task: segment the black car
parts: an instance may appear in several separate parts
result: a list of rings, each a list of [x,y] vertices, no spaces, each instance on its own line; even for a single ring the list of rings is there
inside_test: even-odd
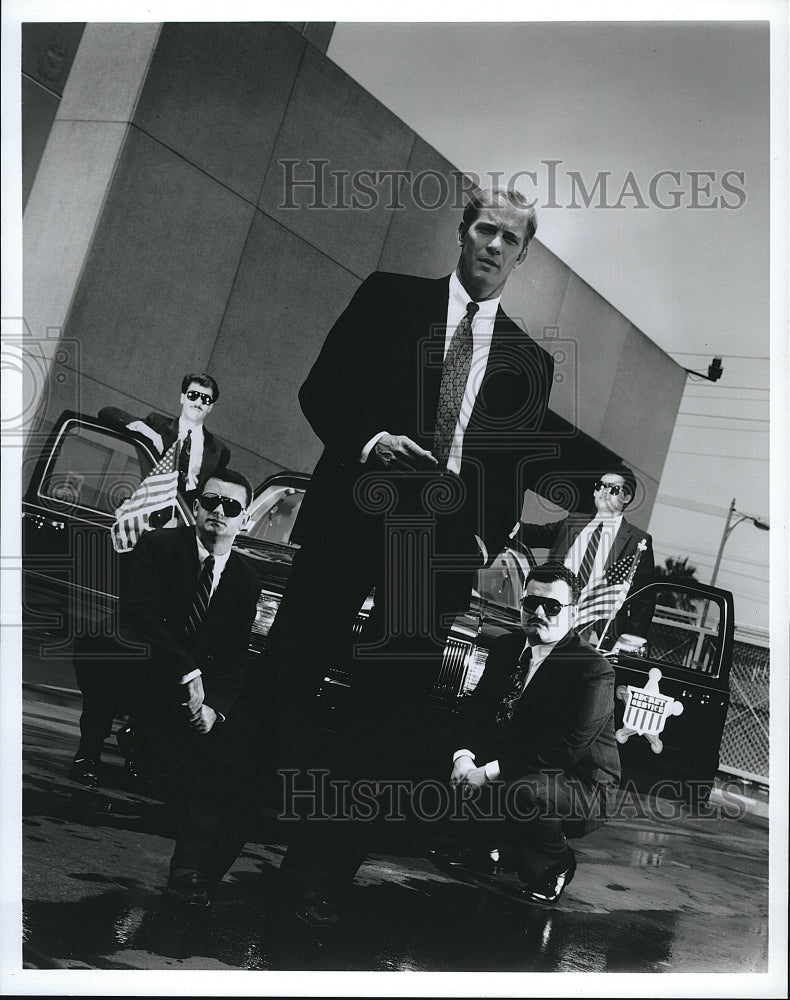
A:
[[[119,559],[112,546],[109,531],[115,511],[153,467],[157,459],[147,438],[135,433],[108,427],[95,418],[68,411],[62,414],[38,456],[23,501],[23,620],[26,638],[48,656],[67,651],[73,638],[99,630],[118,599]],[[601,645],[614,664],[617,680],[616,719],[624,776],[651,785],[664,782],[663,794],[671,794],[676,783],[701,782],[703,799],[717,770],[719,749],[729,702],[729,674],[733,645],[734,613],[731,593],[702,585],[653,584],[628,598],[648,598],[656,607],[647,637],[610,637]],[[478,682],[494,637],[519,628],[518,602],[534,555],[514,542],[478,574],[467,611],[455,620],[434,688],[437,705],[451,713]],[[251,669],[264,669],[266,641],[288,577],[295,547],[289,536],[310,476],[285,472],[270,477],[256,490],[248,525],[236,538],[235,546],[257,569],[262,587],[250,640]],[[331,707],[353,681],[350,664],[337,664],[327,671],[323,696]],[[191,524],[194,518],[180,497],[175,520]],[[371,593],[360,611],[356,629],[361,631],[375,596]]]

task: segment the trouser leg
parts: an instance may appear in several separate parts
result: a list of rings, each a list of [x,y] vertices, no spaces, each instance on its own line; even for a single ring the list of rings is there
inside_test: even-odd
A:
[[[527,884],[534,882],[552,869],[561,868],[571,862],[573,853],[568,844],[564,830],[565,818],[585,818],[599,807],[598,801],[591,788],[580,782],[569,781],[561,770],[526,775],[509,784],[505,790],[506,827],[509,839],[515,849],[519,877]]]

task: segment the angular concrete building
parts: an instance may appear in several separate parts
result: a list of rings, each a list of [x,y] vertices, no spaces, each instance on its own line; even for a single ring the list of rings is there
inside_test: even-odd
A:
[[[297,406],[297,391],[332,324],[364,277],[375,268],[438,277],[455,267],[459,174],[448,161],[325,56],[332,24],[263,23],[23,25],[24,300],[31,359],[25,392],[40,407],[35,426],[44,431],[65,407],[92,413],[109,404],[137,413],[177,411],[179,378],[187,371],[209,370],[223,389],[210,426],[230,444],[235,463],[256,482],[283,468],[310,471],[322,448]],[[685,383],[685,371],[536,239],[524,267],[512,276],[502,303],[553,355],[557,366],[546,439],[560,444],[559,455],[541,467],[539,493],[566,509],[587,505],[591,482],[602,465],[621,460],[633,467],[643,488],[632,507],[635,524],[648,524]],[[537,503],[529,494],[529,517],[545,519]]]

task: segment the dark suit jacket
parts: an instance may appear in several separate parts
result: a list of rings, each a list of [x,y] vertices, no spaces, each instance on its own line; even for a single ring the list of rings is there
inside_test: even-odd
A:
[[[562,562],[579,534],[592,518],[585,514],[572,514],[558,521],[544,524],[521,523],[519,537],[529,546],[549,548],[548,560]],[[628,594],[635,595],[639,589],[654,581],[655,569],[651,535],[630,524],[624,516],[604,566],[605,571],[618,559],[636,554],[639,542],[643,539],[647,541],[647,547],[642,554]],[[614,627],[617,634],[629,632],[646,637],[652,618],[654,602],[633,600],[616,617]]]
[[[520,631],[502,636],[493,643],[482,676],[472,694],[464,698],[456,727],[453,750],[468,749],[475,753],[478,767],[493,759],[499,760],[501,780],[509,781],[540,771],[557,769],[572,777],[594,784],[615,785],[620,781],[620,763],[614,732],[614,670],[604,657],[572,631],[558,644],[540,666],[518,702],[506,734],[499,737],[495,727],[495,717],[526,639]]]
[[[214,473],[221,471],[230,463],[230,450],[221,439],[203,427],[204,442],[203,453],[198,481],[199,487]],[[144,422],[162,436],[165,453],[177,439],[179,426],[178,418],[169,417],[161,413],[153,412],[144,417]],[[125,428],[127,424],[140,418],[114,407],[104,407],[98,412],[99,419],[116,428]]]
[[[176,685],[181,677],[198,667],[202,671],[205,703],[223,715],[228,715],[246,672],[248,643],[260,588],[259,577],[237,552],[231,552],[200,630],[192,641],[186,638],[183,627],[190,612],[199,574],[199,561],[194,526],[149,531],[142,535],[134,550],[119,601],[119,620],[123,636],[150,644],[150,662],[160,677]]]
[[[331,330],[299,394],[302,410],[326,448],[316,467],[293,533],[294,540],[307,545],[320,539],[329,526],[348,525],[349,518],[361,516],[353,493],[361,476],[374,470],[358,461],[364,445],[380,431],[407,435],[423,447],[431,451],[443,358],[450,278],[435,280],[376,271],[365,280]],[[487,368],[464,438],[462,474],[471,502],[465,505],[467,535],[480,534],[492,557],[502,548],[522,502],[530,458],[537,454],[536,440],[547,406],[552,382],[553,361],[546,352],[500,310],[497,315]]]

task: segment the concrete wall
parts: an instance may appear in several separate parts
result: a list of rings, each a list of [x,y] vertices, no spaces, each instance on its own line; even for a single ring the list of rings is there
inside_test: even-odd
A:
[[[44,211],[65,198],[78,233],[58,247],[67,264],[53,316],[62,315],[65,339],[79,349],[53,361],[44,421],[50,421],[75,399],[87,413],[111,403],[142,415],[153,409],[177,413],[180,377],[188,370],[210,370],[223,391],[208,425],[229,442],[236,464],[256,481],[281,468],[311,469],[321,447],[298,409],[296,394],[330,326],[362,279],[375,268],[440,276],[453,268],[457,255],[455,232],[461,213],[448,198],[433,211],[421,206],[403,181],[393,192],[403,207],[394,210],[381,187],[368,210],[339,208],[336,186],[284,188],[285,160],[297,161],[292,176],[302,180],[315,174],[308,160],[328,160],[325,171],[437,171],[416,197],[434,201],[437,175],[450,179],[453,166],[322,54],[309,37],[328,40],[327,27],[258,23],[233,24],[88,25],[25,214],[25,240],[32,274],[53,269]],[[645,488],[634,521],[647,525],[685,380],[684,371],[536,240],[526,262],[512,277],[502,304],[554,353],[558,365],[552,410],[602,446],[632,464]],[[120,44],[138,55],[134,68],[114,80],[108,115],[106,74],[118,72]],[[34,336],[59,323],[31,304]],[[84,154],[99,146],[101,171]],[[91,231],[79,212],[84,202]]]

